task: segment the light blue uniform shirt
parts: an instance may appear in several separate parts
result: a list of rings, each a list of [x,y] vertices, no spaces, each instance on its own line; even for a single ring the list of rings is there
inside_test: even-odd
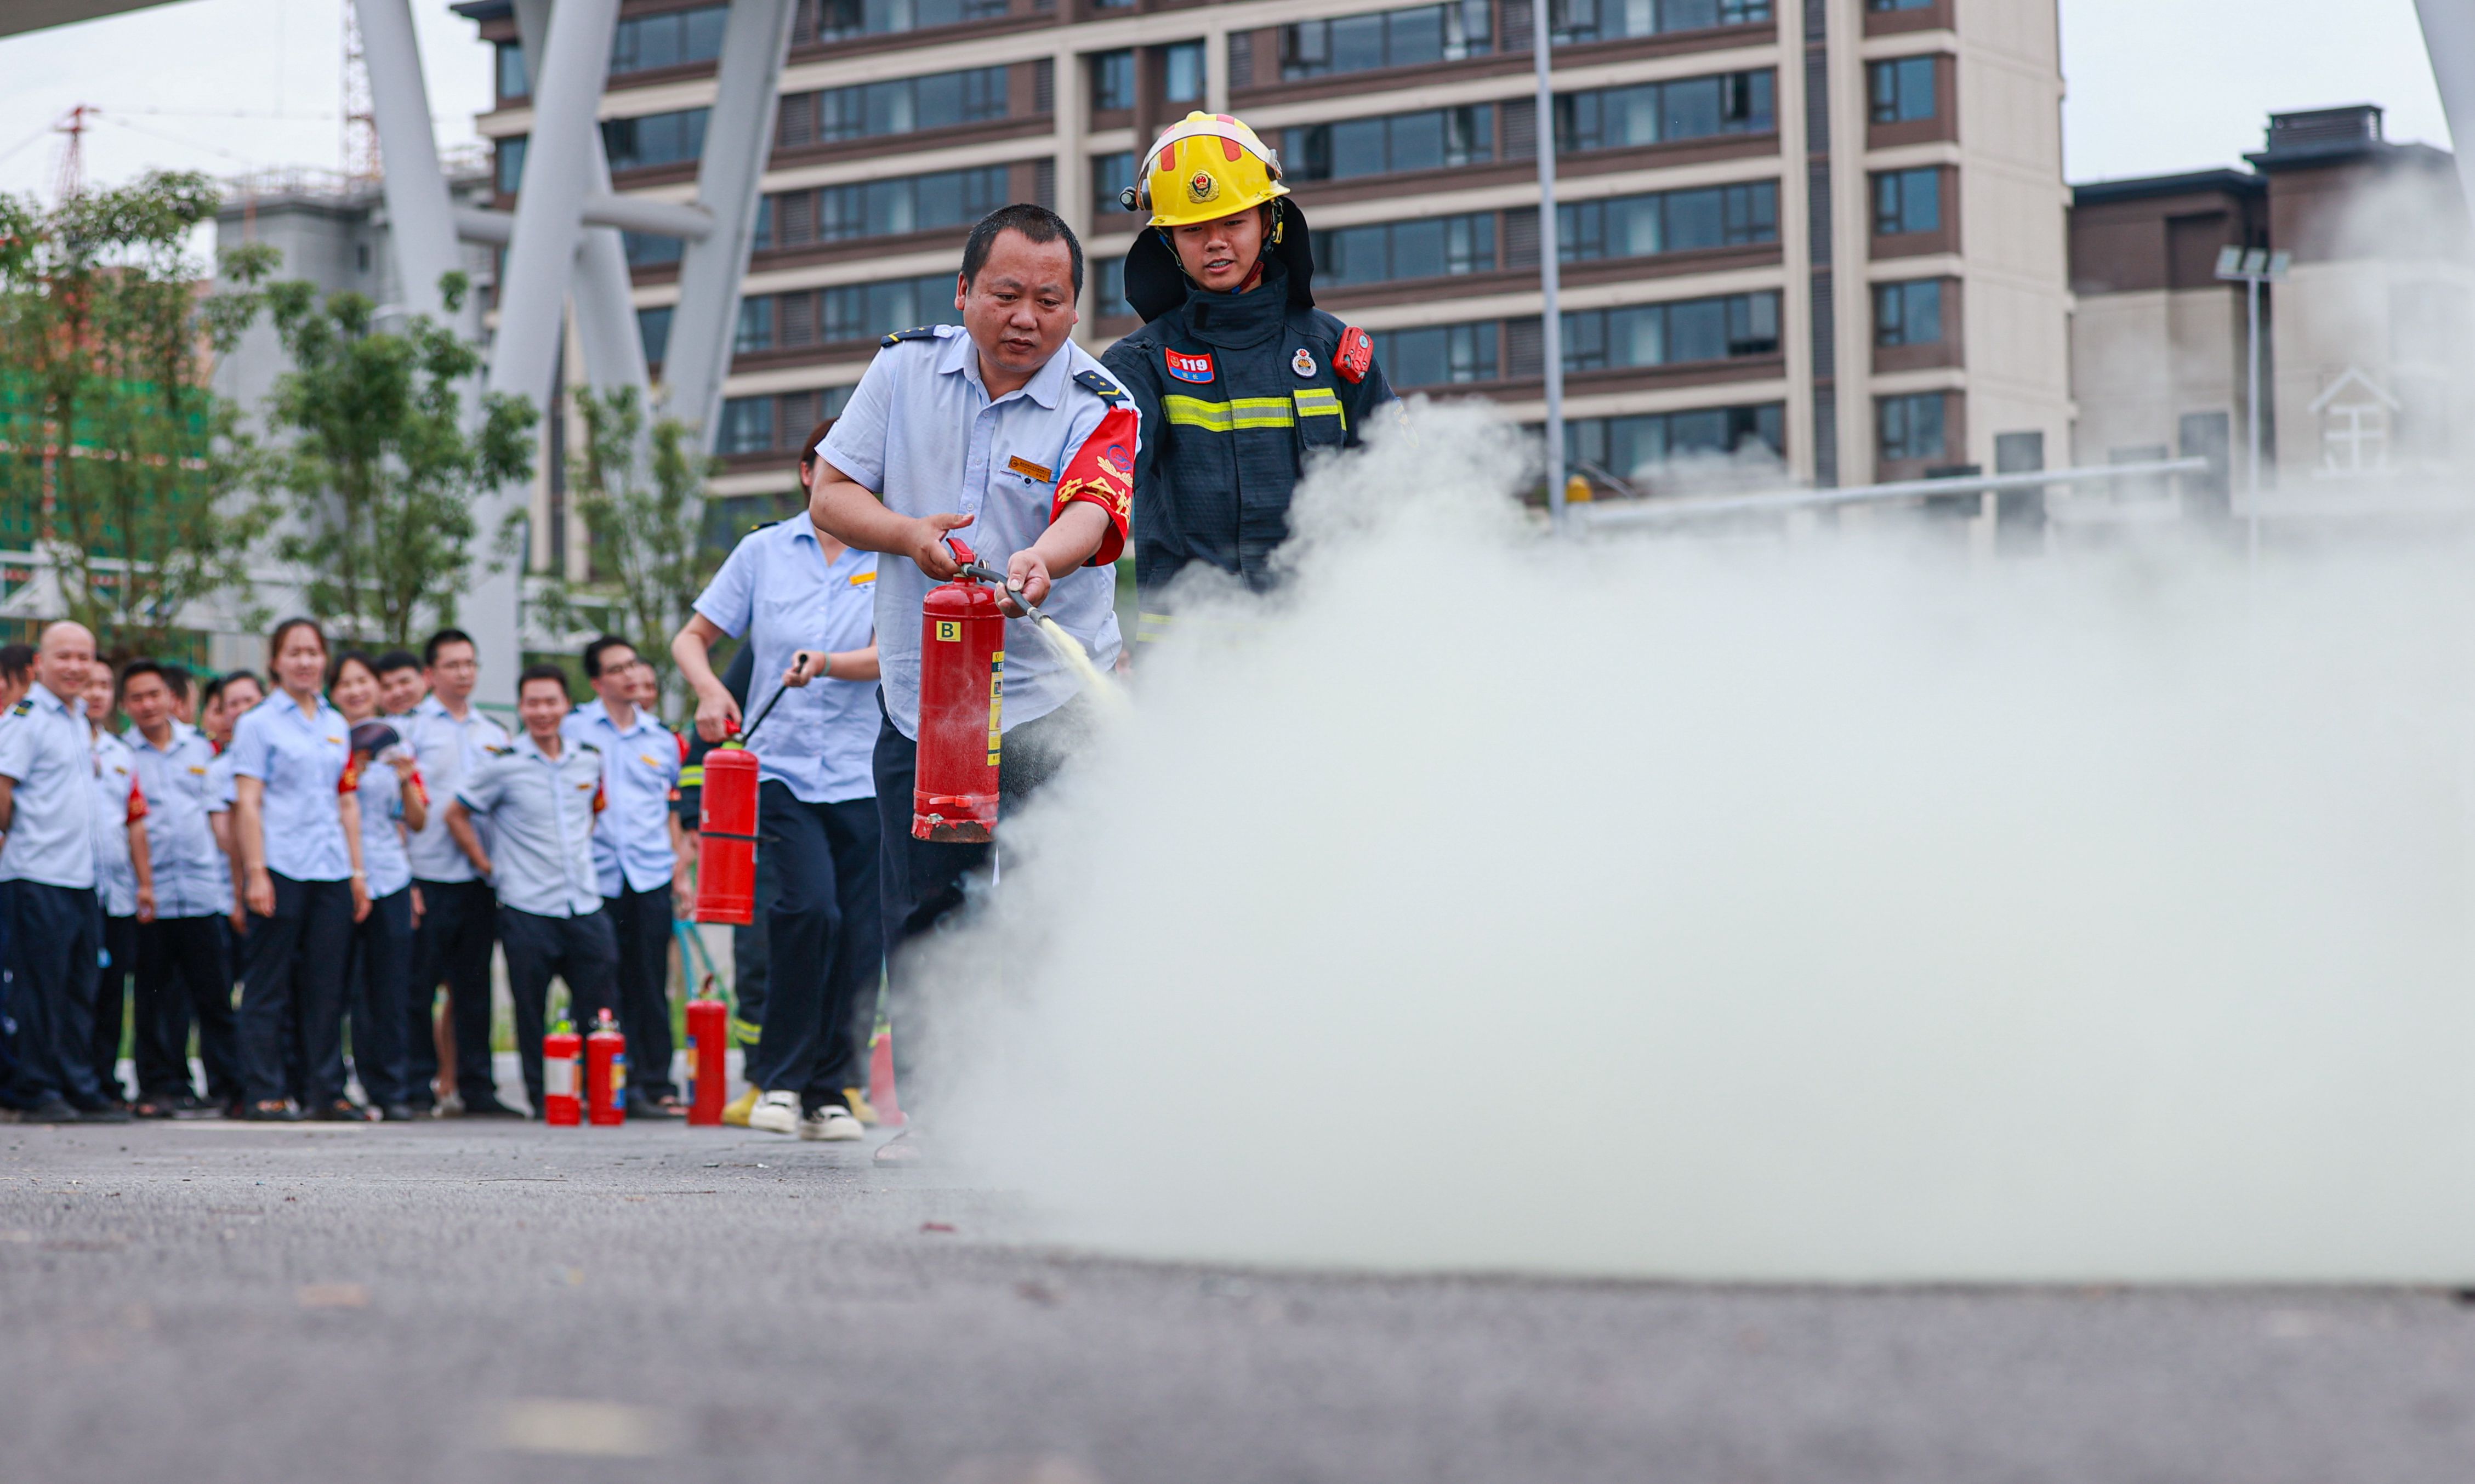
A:
[[[618,730],[597,701],[593,712],[573,712],[562,727],[563,737],[597,748],[601,755],[604,806],[594,830],[594,855],[598,889],[604,898],[617,897],[623,889],[642,893],[670,884],[676,859],[670,838],[671,802],[679,779],[681,753],[678,736],[639,707],[628,730]]]
[[[208,815],[229,807],[216,797],[219,771],[211,742],[197,729],[173,720],[167,746],[159,750],[136,729],[126,735],[147,803],[146,830],[159,919],[217,916],[232,910],[231,879],[228,859],[216,846]]]
[[[848,549],[828,564],[810,520],[803,512],[743,536],[694,608],[732,637],[747,636],[754,649],[753,674],[742,725],[752,723],[777,690],[796,650],[845,652],[866,648],[876,619],[877,556]],[[873,797],[872,752],[878,726],[873,700],[874,682],[817,679],[779,701],[747,745],[758,756],[761,779],[778,779],[802,803],[837,803]]]
[[[38,681],[0,723],[0,774],[13,780],[12,819],[0,855],[0,879],[32,881],[67,888],[94,888],[98,883],[95,842],[97,793],[91,730],[81,703],[57,697]]]
[[[463,779],[490,754],[490,749],[509,747],[511,739],[502,725],[474,706],[462,722],[453,719],[435,696],[424,697],[407,719],[387,718],[403,730],[415,750],[418,767],[433,804],[424,829],[412,836],[407,851],[417,878],[446,882],[471,881],[476,876],[473,866],[446,830],[446,804],[455,796]],[[491,846],[491,830],[485,826],[478,830],[486,852]]]
[[[323,697],[306,712],[280,689],[240,716],[230,750],[234,777],[263,781],[261,815],[264,864],[269,872],[301,881],[348,880],[353,872],[339,806],[339,783],[349,756],[348,723]]]
[[[576,917],[598,912],[602,903],[594,864],[593,841],[597,802],[601,796],[601,757],[591,746],[568,741],[555,761],[543,753],[526,733],[509,748],[488,754],[461,783],[456,796],[476,817],[487,816],[495,828],[495,843],[487,849],[496,872],[492,881],[500,904],[540,916]]]
[[[975,346],[960,326],[937,326],[935,339],[903,340],[879,352],[818,451],[825,460],[904,516],[960,511],[976,519],[956,532],[989,567],[1003,573],[1012,555],[1034,544],[1050,525],[1056,481],[1108,411],[1108,405],[1073,379],[1090,371],[1116,384],[1089,354],[1069,341],[1024,386],[992,402],[981,379]],[[888,713],[903,735],[916,738],[922,603],[934,583],[908,558],[888,557],[876,585],[876,627]],[[1025,621],[1007,622],[1002,729],[1036,720],[1073,699],[1081,687]],[[1114,609],[1115,580],[1113,568],[1086,566],[1055,577],[1042,609],[1079,641],[1104,673],[1115,663],[1121,645]],[[1049,475],[1045,482],[1019,471],[1024,463]]]
[[[134,792],[139,793],[134,756],[123,739],[106,730],[92,733],[98,805],[94,822],[99,877],[99,892],[106,915],[115,917],[134,917],[137,908],[135,874],[128,829]]]
[[[404,826],[403,782],[384,757],[404,751],[401,743],[361,766],[356,793],[360,807],[363,867],[366,892],[372,900],[387,897],[411,885],[412,877]]]

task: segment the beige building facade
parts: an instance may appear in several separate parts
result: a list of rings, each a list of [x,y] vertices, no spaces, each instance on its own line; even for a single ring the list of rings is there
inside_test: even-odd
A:
[[[2038,467],[2066,445],[2072,421],[2057,22],[2054,0],[1555,0],[1556,103],[1569,450],[1598,478],[1657,494],[1698,455],[1774,456],[1797,479],[1850,484],[1959,465]],[[886,330],[952,316],[950,281],[969,221],[1005,200],[1041,200],[1076,226],[1092,261],[1078,335],[1096,351],[1134,328],[1116,270],[1139,224],[1113,200],[1153,133],[1192,109],[1238,113],[1277,149],[1316,240],[1318,304],[1377,334],[1380,357],[1402,390],[1487,397],[1528,422],[1543,418],[1534,106],[1529,0],[1476,0],[1390,8],[1336,1],[805,0],[795,24],[721,429],[720,521],[734,525],[792,499],[792,462],[812,423],[838,410]],[[721,8],[693,0],[627,0],[602,108],[604,142],[619,191],[687,200],[712,88]],[[508,0],[458,7],[500,48],[499,107],[478,122],[497,146],[501,205],[521,188],[527,87]],[[655,375],[676,277],[674,245],[631,236],[634,294]]]

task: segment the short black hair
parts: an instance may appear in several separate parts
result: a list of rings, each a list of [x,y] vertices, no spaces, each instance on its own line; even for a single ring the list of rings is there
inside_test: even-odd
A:
[[[178,661],[167,661],[158,662],[159,672],[176,701],[185,701],[189,695],[192,681],[191,673],[187,666]]]
[[[375,663],[375,674],[382,678],[387,675],[406,669],[419,669],[423,667],[422,658],[411,652],[402,649],[391,649],[380,655]]]
[[[204,687],[201,697],[201,705],[211,705],[226,692],[230,685],[237,681],[246,680],[264,693],[265,686],[261,679],[254,672],[240,670],[214,678]]]
[[[996,237],[1005,231],[1016,231],[1037,245],[1065,240],[1069,250],[1072,288],[1078,301],[1085,276],[1084,249],[1066,222],[1055,211],[1036,204],[1015,203],[992,210],[974,225],[966,243],[961,269],[961,283],[968,289],[986,263]]]
[[[115,689],[115,699],[125,697],[127,687],[133,680],[143,676],[152,675],[162,680],[168,689],[177,699],[180,694],[180,687],[175,685],[164,664],[152,658],[138,658],[130,661],[120,669]]]
[[[37,652],[32,644],[12,643],[0,647],[0,675],[12,682],[21,682],[30,679],[32,666]]]
[[[626,638],[605,633],[589,643],[582,652],[582,663],[585,676],[589,680],[599,679],[602,672],[602,656],[612,648],[625,648],[633,655],[639,654],[635,646]]]
[[[474,647],[478,657],[478,645],[469,633],[455,628],[442,628],[428,638],[423,649],[423,665],[435,666],[439,652],[446,645],[460,642]]]
[[[518,694],[520,699],[527,685],[539,680],[551,680],[557,682],[563,695],[572,702],[574,698],[569,690],[569,677],[564,668],[553,661],[538,661],[525,666],[518,677]]]
[[[346,650],[334,657],[329,669],[328,683],[331,690],[339,680],[345,664],[358,664],[376,680],[380,674],[375,661],[367,652],[359,649]]]

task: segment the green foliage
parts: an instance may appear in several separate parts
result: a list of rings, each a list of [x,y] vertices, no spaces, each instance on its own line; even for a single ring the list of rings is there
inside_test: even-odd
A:
[[[237,430],[237,408],[209,386],[215,357],[230,351],[262,305],[257,286],[273,263],[269,249],[246,248],[225,255],[225,273],[239,290],[202,298],[203,266],[189,256],[188,240],[215,212],[218,195],[202,174],[156,172],[130,186],[78,195],[46,212],[34,200],[0,197],[0,545],[37,551],[52,568],[61,613],[93,630],[106,655],[148,654],[177,643],[183,609],[247,583],[246,556],[262,517],[235,495],[253,464],[250,446]]]
[[[270,429],[292,436],[266,459],[267,483],[290,496],[277,554],[310,574],[304,592],[312,610],[351,635],[401,645],[409,642],[418,627],[452,622],[454,599],[469,583],[476,500],[498,486],[529,477],[536,412],[527,399],[502,394],[486,397],[478,429],[468,428],[461,387],[483,364],[478,349],[428,316],[413,316],[401,331],[380,330],[369,299],[347,291],[322,297],[313,284],[285,281],[264,290],[271,316],[293,365],[277,383],[266,410]],[[459,308],[469,285],[459,272],[441,280],[449,310]]]
[[[581,389],[576,398],[587,431],[576,503],[590,535],[594,579],[579,591],[556,581],[542,593],[547,617],[553,627],[573,632],[588,626],[579,598],[602,600],[592,605],[625,615],[616,628],[654,668],[667,714],[684,705],[685,689],[677,683],[669,650],[670,638],[685,622],[721,559],[700,541],[704,484],[716,462],[696,452],[689,428],[670,418],[655,420],[648,437],[645,411],[635,387],[623,387],[604,393]]]

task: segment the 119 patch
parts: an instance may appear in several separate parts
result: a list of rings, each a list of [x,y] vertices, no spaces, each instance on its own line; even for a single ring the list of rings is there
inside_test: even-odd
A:
[[[1208,383],[1213,380],[1214,372],[1212,357],[1208,354],[1190,355],[1164,349],[1166,369],[1171,377],[1188,383]]]

